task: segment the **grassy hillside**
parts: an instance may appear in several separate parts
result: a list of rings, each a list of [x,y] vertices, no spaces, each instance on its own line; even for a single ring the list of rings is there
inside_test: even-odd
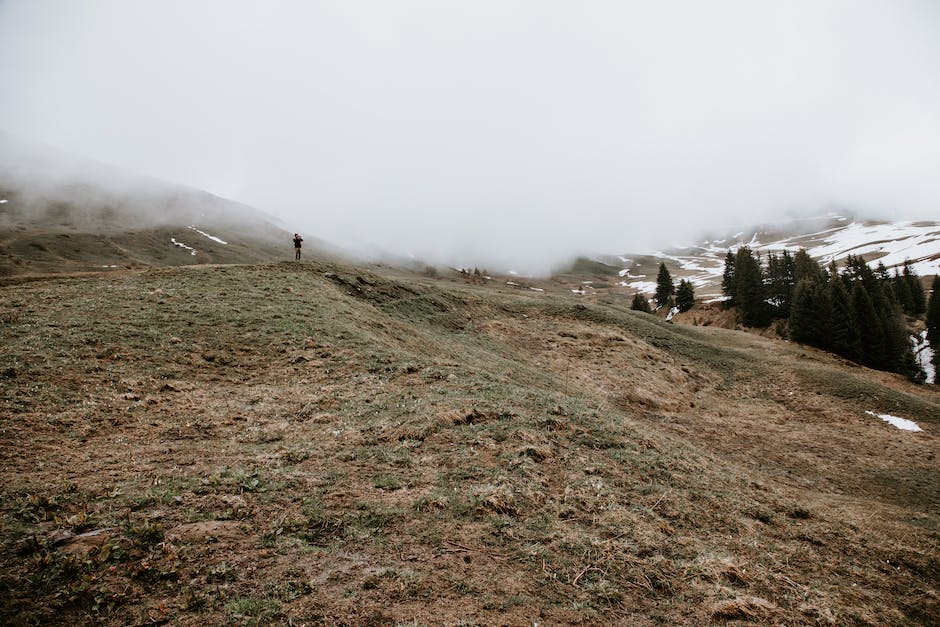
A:
[[[0,288],[0,484],[1,488],[0,623],[212,624],[708,624],[747,621],[769,624],[929,624],[940,615],[937,586],[940,575],[940,393],[797,346],[723,329],[686,327],[627,310],[626,302],[472,285],[373,268],[307,262],[248,266],[195,266],[13,284]],[[917,420],[924,432],[899,431],[865,411]]]
[[[254,263],[293,258],[290,234],[268,222],[262,214],[242,205],[200,192],[167,186],[155,199],[124,198],[110,195],[99,189],[68,200],[56,197],[64,192],[35,197],[0,185],[0,197],[8,201],[0,206],[0,277],[83,272],[99,272],[148,266],[187,265],[198,263]],[[149,210],[151,217],[140,217]]]

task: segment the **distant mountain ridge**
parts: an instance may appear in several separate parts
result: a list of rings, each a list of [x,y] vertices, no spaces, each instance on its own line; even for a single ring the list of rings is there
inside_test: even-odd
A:
[[[290,235],[274,217],[252,207],[214,195],[204,191],[135,174],[89,160],[72,157],[54,149],[0,133],[0,276],[70,272],[100,271],[150,265],[183,265],[197,263],[252,263],[292,257]]]
[[[707,239],[700,244],[639,255],[624,255],[601,258],[609,266],[619,266],[620,286],[633,288],[640,292],[651,293],[655,291],[656,270],[660,262],[665,262],[676,280],[683,278],[692,281],[700,298],[716,298],[721,296],[721,279],[727,252],[745,245],[764,256],[770,253],[794,252],[802,248],[824,265],[834,261],[840,265],[848,255],[861,255],[872,265],[882,262],[889,270],[901,267],[908,259],[920,277],[940,274],[940,221],[898,222],[863,220],[835,215],[788,222],[738,231],[723,237]]]

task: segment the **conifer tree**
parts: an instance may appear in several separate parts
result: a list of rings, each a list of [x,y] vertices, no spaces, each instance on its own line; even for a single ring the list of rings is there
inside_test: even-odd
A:
[[[832,351],[853,361],[858,361],[861,356],[861,350],[858,325],[849,294],[843,282],[835,275],[828,284],[829,298],[831,307],[830,332],[829,343]]]
[[[768,307],[766,306],[762,272],[759,261],[755,258],[748,247],[742,246],[737,251],[734,262],[735,273],[734,278],[734,288],[739,317],[744,325],[757,327],[766,326],[769,322]]]
[[[877,279],[883,283],[887,283],[890,279],[890,275],[886,267],[882,261],[879,261],[874,272]]]
[[[912,361],[907,358],[913,355],[911,350],[903,314],[900,305],[885,298],[887,305],[884,310],[877,309],[884,333],[885,343],[884,349],[885,361],[880,367],[885,370],[899,373],[909,376],[913,376]]]
[[[906,277],[899,274],[896,269],[894,277],[892,277],[891,282],[893,289],[895,295],[904,312],[910,315],[917,315],[915,312],[914,296],[910,288],[910,283]]]
[[[912,296],[913,306],[912,315],[919,316],[925,313],[927,308],[927,303],[922,284],[919,277],[916,273],[911,264],[910,260],[905,260],[903,273],[903,277],[907,282]]]
[[[631,310],[647,313],[652,313],[649,303],[646,297],[641,294],[638,291],[634,296],[631,306]]]
[[[822,285],[820,281],[810,278],[805,278],[798,282],[794,290],[789,319],[789,328],[791,340],[823,348],[827,337],[825,327],[828,323],[827,309],[823,302]]]
[[[848,255],[846,259],[844,271],[842,276],[847,283],[853,285],[857,282],[861,282],[865,289],[869,290],[873,289],[875,281],[874,273],[861,257],[852,255]]]
[[[689,310],[694,306],[695,297],[694,292],[694,288],[691,282],[683,279],[680,283],[676,293],[676,305],[682,313]]]
[[[768,299],[776,310],[776,317],[788,317],[789,315],[794,285],[794,262],[788,251],[784,251],[781,257],[771,253],[768,257],[766,286]]]
[[[940,275],[935,276],[932,284],[931,291],[926,313],[926,320],[927,336],[935,350],[935,355],[940,353],[940,321]]]
[[[858,326],[861,350],[861,363],[874,368],[881,368],[885,361],[884,346],[884,333],[882,325],[876,313],[871,298],[861,282],[854,282],[852,294],[852,304]]]
[[[736,305],[735,270],[735,255],[729,250],[725,259],[725,263],[722,278],[722,291],[724,295],[728,297],[726,305],[730,307]]]
[[[671,306],[672,302],[672,297],[675,292],[675,287],[672,281],[671,275],[666,267],[664,262],[661,262],[658,273],[657,280],[657,286],[655,294],[655,299],[658,307]]]
[[[927,338],[933,348],[933,362],[934,368],[937,373],[934,377],[933,382],[940,386],[940,274],[933,277],[933,285],[930,286],[930,298],[927,302]]]
[[[934,380],[935,384],[940,385],[940,275],[936,275],[932,283],[930,296],[926,308],[926,320],[927,336],[933,349],[933,362],[937,375]]]
[[[811,257],[805,249],[798,250],[793,259],[793,279],[794,285],[805,279],[818,280],[824,279],[824,273],[817,262]]]

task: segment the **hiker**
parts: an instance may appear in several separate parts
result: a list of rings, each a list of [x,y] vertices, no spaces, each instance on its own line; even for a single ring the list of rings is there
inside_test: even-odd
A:
[[[300,234],[295,233],[293,239],[294,246],[295,250],[295,260],[301,260],[301,248],[303,240],[299,235]]]

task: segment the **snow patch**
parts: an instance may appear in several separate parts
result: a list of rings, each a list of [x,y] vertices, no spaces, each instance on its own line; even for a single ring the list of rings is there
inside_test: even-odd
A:
[[[881,224],[868,224],[853,222],[824,239],[822,244],[808,250],[810,255],[821,260],[824,264],[833,259],[840,259],[848,254],[859,255],[881,255],[869,263],[873,268],[880,262],[889,268],[902,265],[906,259],[910,259],[915,272],[922,276],[940,273],[940,229],[937,224],[908,222]]]
[[[9,202],[7,199],[0,199],[0,204],[5,204]]]
[[[877,417],[902,430],[916,432],[922,430],[915,422],[887,414],[878,414],[872,411],[867,411],[864,413]]]
[[[623,287],[630,287],[642,293],[655,293],[657,286],[657,282],[643,281],[635,281],[631,282],[623,281],[617,284]]]
[[[227,242],[217,237],[200,230],[191,225],[188,228],[205,237],[220,244],[227,245]]]
[[[196,255],[196,249],[183,243],[178,241],[174,238],[171,238],[171,242],[174,246],[185,249],[191,251],[191,255]]]
[[[925,383],[930,384],[936,383],[936,370],[933,363],[934,351],[927,337],[927,331],[925,330],[916,336],[911,336],[912,348],[917,362],[926,375]]]

